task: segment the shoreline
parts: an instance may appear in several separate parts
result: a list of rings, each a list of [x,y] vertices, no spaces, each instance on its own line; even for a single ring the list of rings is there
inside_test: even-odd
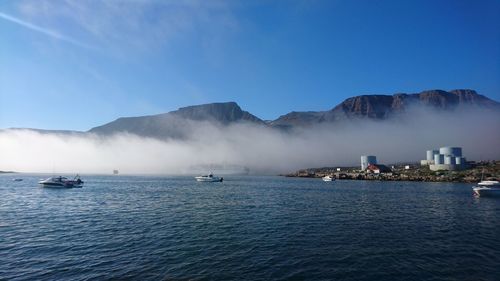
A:
[[[390,172],[382,173],[372,173],[360,170],[356,167],[348,167],[340,168],[340,171],[333,167],[313,168],[303,169],[287,174],[281,176],[289,177],[310,178],[321,178],[328,175],[333,176],[337,179],[348,180],[366,180],[389,181],[433,182],[477,183],[483,180],[500,178],[500,160],[491,161],[473,162],[469,163],[470,168],[458,171],[431,171],[428,166],[422,166],[415,164],[410,165],[409,169],[405,169],[405,165],[394,165]]]

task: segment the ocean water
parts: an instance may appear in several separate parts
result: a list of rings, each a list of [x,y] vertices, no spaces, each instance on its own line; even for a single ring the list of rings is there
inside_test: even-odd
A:
[[[327,183],[317,179],[303,179],[276,177],[227,177],[223,183],[197,183],[190,177],[84,176],[85,186],[80,189],[53,189],[40,187],[36,184],[41,175],[0,175],[0,279],[5,280],[238,280],[500,280],[500,198],[474,198],[469,184],[355,181],[339,181]],[[22,177],[24,182],[12,182],[13,177]]]

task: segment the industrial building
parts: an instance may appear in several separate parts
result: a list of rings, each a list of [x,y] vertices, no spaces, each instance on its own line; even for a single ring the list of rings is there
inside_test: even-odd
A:
[[[361,157],[361,170],[363,170],[363,171],[367,169],[369,165],[373,165],[377,164],[376,156],[368,156],[364,155],[362,156]]]
[[[443,170],[461,170],[466,168],[466,159],[462,155],[462,147],[442,147],[438,150],[427,150],[426,155],[426,159],[421,161],[421,165],[429,165],[429,167],[432,171]]]

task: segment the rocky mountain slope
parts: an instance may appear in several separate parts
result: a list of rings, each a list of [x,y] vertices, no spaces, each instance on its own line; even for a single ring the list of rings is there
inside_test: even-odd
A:
[[[392,95],[364,95],[348,98],[330,110],[326,111],[291,112],[267,123],[255,116],[243,110],[234,102],[208,104],[185,107],[168,113],[150,116],[121,118],[102,126],[91,129],[90,132],[100,134],[112,134],[120,132],[127,132],[150,137],[160,137],[183,138],[191,133],[194,123],[201,121],[209,122],[219,125],[225,125],[242,122],[285,129],[296,127],[305,127],[323,123],[340,122],[347,119],[364,118],[382,120],[403,114],[413,107],[419,107],[435,109],[439,111],[446,111],[459,110],[465,107],[500,110],[500,103],[478,94],[473,90],[462,89],[449,91],[437,90],[431,90],[413,94],[400,93]]]
[[[292,112],[282,116],[270,123],[271,126],[282,127],[304,126],[313,125],[319,123],[340,121],[344,119],[360,118],[379,119],[386,119],[398,114],[404,113],[412,107],[421,106],[425,108],[431,108],[439,110],[459,110],[464,107],[469,107],[486,108],[496,110],[500,110],[500,103],[478,94],[473,90],[462,89],[447,92],[442,90],[432,90],[414,94],[374,95],[362,95],[346,99],[342,103],[327,111],[313,112]]]
[[[196,127],[195,123],[200,121],[209,122],[218,125],[226,125],[234,123],[248,123],[260,125],[265,125],[265,122],[253,115],[243,110],[234,102],[228,102],[226,103],[216,103],[192,106],[184,107],[172,112],[157,115],[137,117],[130,117],[120,118],[114,121],[98,127],[93,128],[88,132],[103,135],[108,135],[122,132],[126,132],[142,136],[166,138],[183,138],[189,135]]]

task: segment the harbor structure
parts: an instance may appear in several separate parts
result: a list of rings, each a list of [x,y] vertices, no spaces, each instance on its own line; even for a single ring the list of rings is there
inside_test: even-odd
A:
[[[361,170],[363,170],[363,171],[367,169],[369,165],[373,165],[377,164],[376,156],[368,155],[364,155],[362,156],[361,157]]]
[[[429,165],[430,170],[434,171],[443,170],[461,170],[466,168],[466,158],[462,154],[462,147],[457,147],[445,146],[447,147],[442,147],[437,150],[434,149],[426,151],[426,159],[421,161],[421,165]]]

